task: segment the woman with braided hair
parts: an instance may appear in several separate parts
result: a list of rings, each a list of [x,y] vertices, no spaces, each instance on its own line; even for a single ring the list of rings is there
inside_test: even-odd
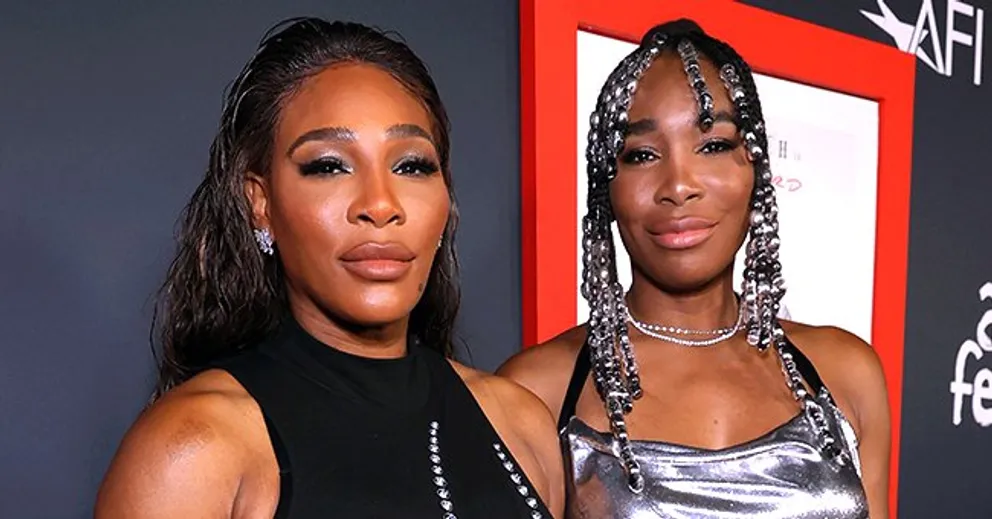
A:
[[[761,107],[749,65],[731,48],[686,19],[654,27],[609,76],[590,121],[587,154],[589,196],[583,231],[583,294],[591,308],[588,322],[510,359],[498,372],[533,390],[559,417],[560,437],[566,457],[567,517],[685,517],[866,518],[887,518],[889,451],[889,422],[885,384],[879,360],[868,345],[843,329],[795,324],[778,318],[784,287],[778,255],[777,212]],[[614,220],[631,261],[632,282],[626,294],[618,282],[611,228]],[[736,252],[747,243],[743,287],[736,294],[732,274]]]

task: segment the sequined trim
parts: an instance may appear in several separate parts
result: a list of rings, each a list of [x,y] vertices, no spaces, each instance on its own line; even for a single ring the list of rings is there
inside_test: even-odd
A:
[[[436,420],[430,423],[430,432],[428,449],[430,453],[431,471],[434,476],[433,481],[437,489],[437,495],[439,499],[439,505],[444,512],[442,519],[458,519],[453,512],[453,503],[451,500],[450,491],[447,487],[447,482],[443,475],[441,452],[438,436],[439,424]]]
[[[508,472],[511,482],[515,485],[518,492],[524,499],[526,504],[531,510],[531,515],[532,519],[541,519],[544,517],[538,509],[539,502],[534,493],[527,485],[523,478],[507,455],[504,451],[503,446],[499,443],[494,443],[493,448],[504,469]]]
[[[430,425],[428,450],[433,480],[439,500],[439,505],[443,512],[442,519],[458,519],[454,512],[454,507],[447,481],[443,474],[441,450],[439,436],[440,427],[438,421],[432,421]],[[507,471],[510,480],[530,510],[531,519],[545,519],[539,508],[540,502],[533,491],[527,484],[501,443],[493,443],[493,448],[496,456],[503,467]]]

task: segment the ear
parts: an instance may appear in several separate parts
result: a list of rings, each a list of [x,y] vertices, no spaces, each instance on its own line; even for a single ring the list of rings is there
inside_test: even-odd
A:
[[[253,172],[248,172],[245,177],[244,188],[245,195],[248,199],[251,213],[251,224],[254,229],[268,229],[272,232],[268,210],[269,191],[269,185],[266,179],[259,175]]]

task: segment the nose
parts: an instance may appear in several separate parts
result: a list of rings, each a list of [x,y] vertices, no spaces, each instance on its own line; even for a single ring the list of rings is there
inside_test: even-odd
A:
[[[661,181],[655,194],[655,202],[659,204],[667,204],[679,207],[683,206],[692,201],[700,199],[704,196],[704,189],[697,173],[697,167],[691,164],[691,159],[670,158],[660,172]]]
[[[354,223],[362,222],[371,224],[378,229],[390,224],[403,224],[407,218],[393,186],[393,176],[390,171],[384,172],[373,172],[363,175],[359,187],[359,193],[349,208],[348,220]]]

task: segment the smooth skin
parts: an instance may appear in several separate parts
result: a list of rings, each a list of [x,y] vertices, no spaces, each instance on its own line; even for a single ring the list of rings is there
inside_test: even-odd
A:
[[[268,175],[248,174],[244,191],[251,204],[255,228],[270,228],[284,266],[291,310],[304,329],[316,338],[347,353],[374,358],[395,358],[405,355],[409,315],[422,294],[451,206],[431,131],[429,114],[421,102],[385,71],[370,65],[339,63],[306,80],[284,104],[276,131],[271,170]],[[144,412],[124,438],[101,487],[96,508],[96,519],[234,518],[241,519],[272,518],[279,501],[280,484],[278,466],[259,407],[238,382],[224,371],[206,371],[167,394]],[[551,414],[539,399],[515,383],[451,362],[551,512],[560,517],[563,507],[563,476],[561,458]],[[369,242],[398,244],[415,255],[403,275],[390,281],[370,280],[348,269],[341,257],[353,247]]]
[[[632,262],[632,284],[627,299],[632,314],[641,321],[701,330],[731,326],[737,318],[732,269],[735,255],[746,237],[754,171],[732,116],[733,106],[711,61],[701,59],[702,71],[715,101],[716,122],[707,133],[697,126],[697,105],[677,54],[665,53],[647,70],[639,84],[629,112],[630,134],[619,157],[618,172],[610,187],[610,198],[623,242]],[[775,352],[760,353],[746,343],[744,333],[707,348],[689,348],[648,337],[629,327],[640,371],[643,394],[626,421],[631,439],[656,440],[710,449],[722,449],[754,439],[789,421],[800,408],[787,387]],[[782,321],[787,336],[811,360],[859,437],[864,482],[872,519],[887,519],[890,425],[885,381],[879,359],[872,348],[856,336],[835,327],[816,327]],[[511,358],[497,372],[534,392],[558,416],[576,359],[586,333],[581,325]],[[704,241],[688,248],[674,247],[660,235],[673,220],[692,216],[712,224]],[[601,432],[610,430],[606,414],[591,379],[587,380],[577,404],[576,416]]]

